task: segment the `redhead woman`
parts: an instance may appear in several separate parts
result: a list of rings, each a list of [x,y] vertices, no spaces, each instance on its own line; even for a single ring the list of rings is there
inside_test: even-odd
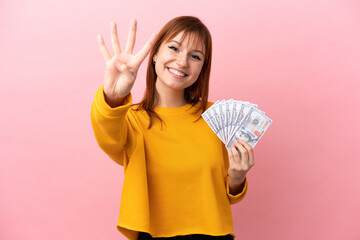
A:
[[[100,88],[96,91],[94,101],[91,107],[91,120],[96,140],[103,151],[114,161],[124,167],[124,178],[117,229],[130,240],[157,239],[234,239],[232,214],[230,205],[240,202],[245,196],[247,189],[246,174],[254,164],[254,150],[245,142],[236,142],[229,151],[200,115],[214,103],[208,101],[209,82],[211,65],[212,45],[211,35],[207,28],[198,18],[190,16],[182,16],[173,19],[164,26],[158,34],[154,34],[137,54],[133,53],[137,23],[135,19],[131,20],[130,29],[126,46],[122,51],[118,38],[116,24],[111,22],[111,40],[113,55],[108,50],[102,37],[98,35],[98,41],[101,52],[105,59],[105,72],[104,81]],[[143,99],[137,104],[132,103],[131,90],[136,80],[139,67],[149,54],[146,78],[146,89]],[[140,84],[144,77],[140,76]]]

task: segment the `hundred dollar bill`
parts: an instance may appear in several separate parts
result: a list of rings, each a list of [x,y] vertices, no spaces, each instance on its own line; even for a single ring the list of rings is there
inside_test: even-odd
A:
[[[229,135],[227,143],[228,143],[235,132],[238,128],[243,122],[243,121],[248,114],[253,108],[251,105],[245,104],[238,101],[235,104],[235,108],[234,110],[236,114],[234,119],[233,120],[232,126],[229,132]]]
[[[212,112],[214,115],[216,123],[219,129],[219,133],[218,133],[225,142],[226,142],[226,138],[224,130],[225,118],[224,113],[222,109],[222,102],[224,101],[221,101],[214,107]]]
[[[220,130],[215,121],[214,122],[214,118],[210,112],[204,112],[202,115],[203,118],[207,123],[213,131],[220,139],[225,145],[226,143],[225,139],[223,139],[223,137],[219,134]]]
[[[218,130],[216,127],[216,126],[210,118],[209,114],[208,112],[204,112],[202,115],[203,118],[210,127],[214,132],[215,134]]]
[[[231,117],[231,113],[230,111],[231,103],[228,101],[224,103],[223,111],[225,111],[225,124],[224,129],[225,135],[226,137],[225,136],[226,143],[229,139],[227,138],[229,137],[230,125]]]
[[[270,125],[272,121],[271,119],[266,116],[259,110],[255,108],[251,108],[251,109],[246,116],[243,121],[241,125],[236,129],[235,133],[231,136],[230,141],[226,144],[226,148],[229,150],[234,143],[240,139],[246,141],[253,149],[262,136],[266,131]]]
[[[228,137],[226,133],[227,120],[226,105],[226,101],[224,100],[220,102],[213,108],[213,112],[214,111],[216,116],[218,116],[217,121],[217,123],[220,129],[220,131],[219,133],[226,143],[228,139],[226,138]]]
[[[221,132],[222,128],[221,127],[222,122],[219,115],[220,115],[216,110],[215,112],[215,108],[210,109],[210,108],[202,114],[202,116],[206,122],[207,122],[210,127],[225,145],[226,143],[225,138]]]
[[[258,108],[258,105],[256,104],[251,103],[247,101],[234,101],[239,104],[243,104],[248,105],[255,108]]]
[[[241,118],[241,112],[243,111],[243,107],[246,106],[242,104],[238,104],[238,102],[231,99],[229,102],[229,108],[231,112],[230,117],[229,125],[227,133],[228,136],[230,137],[233,135],[231,134],[236,125],[240,124]]]

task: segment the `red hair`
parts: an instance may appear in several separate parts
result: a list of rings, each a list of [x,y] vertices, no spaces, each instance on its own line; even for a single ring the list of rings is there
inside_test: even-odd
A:
[[[193,114],[197,114],[199,112],[203,113],[206,109],[207,99],[208,101],[209,82],[211,66],[212,48],[212,41],[210,33],[206,26],[197,18],[192,16],[180,16],[169,21],[160,31],[157,36],[157,39],[150,52],[148,63],[146,79],[146,90],[143,99],[138,103],[139,105],[136,110],[145,110],[150,117],[150,121],[148,129],[150,129],[153,123],[154,117],[160,120],[162,124],[163,121],[154,110],[155,104],[156,106],[157,94],[155,84],[157,77],[155,70],[155,66],[153,62],[153,57],[158,51],[162,42],[166,41],[173,38],[181,32],[184,32],[181,41],[188,35],[203,43],[205,47],[205,56],[203,66],[198,78],[195,83],[188,87],[184,91],[185,101],[193,106],[200,102],[200,103]],[[202,117],[200,116],[196,121],[197,121]]]

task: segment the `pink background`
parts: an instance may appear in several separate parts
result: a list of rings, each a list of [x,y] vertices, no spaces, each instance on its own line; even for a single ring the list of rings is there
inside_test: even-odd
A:
[[[130,20],[133,16],[139,21],[135,53],[143,46],[152,33],[157,32],[168,20],[180,15],[194,15],[203,20],[212,33],[214,46],[210,94],[210,101],[233,98],[255,102],[274,122],[255,149],[256,163],[248,175],[249,189],[247,197],[240,203],[232,206],[236,239],[262,240],[299,239],[360,239],[360,160],[359,156],[360,88],[360,2],[356,0],[294,0],[196,1],[192,0],[174,1],[76,1],[14,0],[0,2],[0,98],[1,104],[0,147],[0,239],[9,240],[37,239],[125,239],[116,229],[124,170],[110,160],[97,146],[90,123],[90,108],[96,89],[103,83],[104,61],[96,43],[96,34],[102,34],[109,47],[109,22],[118,22],[121,45],[125,46]],[[133,90],[134,102],[140,101],[145,87],[145,62],[141,67]]]

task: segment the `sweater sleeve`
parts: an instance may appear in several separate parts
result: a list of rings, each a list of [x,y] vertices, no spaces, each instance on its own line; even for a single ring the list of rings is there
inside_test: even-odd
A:
[[[239,202],[245,197],[247,191],[248,185],[246,177],[245,179],[245,183],[242,192],[238,193],[237,195],[233,195],[230,193],[229,180],[230,177],[227,174],[226,181],[226,190],[228,198],[229,198],[230,204],[235,204]]]
[[[120,165],[124,166],[124,159],[126,155],[125,150],[125,146],[129,133],[129,129],[126,117],[132,102],[132,97],[130,92],[124,100],[123,105],[113,108],[112,108],[106,103],[103,90],[103,85],[96,91],[94,101],[91,106],[91,121],[95,137],[98,144],[103,151],[113,160]]]

